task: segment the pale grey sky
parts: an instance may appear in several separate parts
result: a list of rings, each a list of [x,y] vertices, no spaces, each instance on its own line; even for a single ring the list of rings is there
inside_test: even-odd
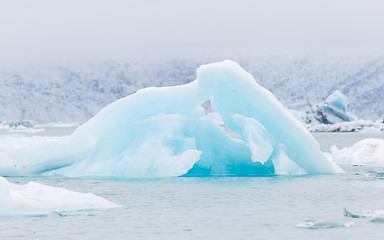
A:
[[[267,53],[302,53],[311,52],[384,53],[384,0],[376,0],[238,0],[234,1],[216,0],[69,0],[62,1],[45,0],[0,0],[0,60],[41,59],[70,58],[120,58],[172,56],[178,57],[219,55],[225,57],[240,55],[255,55]]]

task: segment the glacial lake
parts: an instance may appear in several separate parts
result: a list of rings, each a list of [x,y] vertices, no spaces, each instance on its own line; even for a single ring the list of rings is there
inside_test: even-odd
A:
[[[0,239],[138,239],[313,239],[382,239],[384,235],[384,218],[354,218],[344,216],[344,208],[355,214],[363,214],[363,211],[384,211],[384,168],[371,168],[360,166],[342,166],[346,174],[291,176],[256,177],[189,178],[181,177],[172,178],[118,180],[114,179],[46,178],[7,178],[10,182],[25,183],[32,180],[48,185],[62,187],[75,191],[93,193],[123,206],[122,207],[105,211],[78,212],[59,215],[55,213],[42,217],[0,217]],[[350,133],[317,133],[313,134],[319,142],[323,151],[329,151],[329,147],[335,144],[339,147],[349,146],[367,137],[383,138],[383,134],[373,135]],[[41,132],[29,133],[38,136]]]

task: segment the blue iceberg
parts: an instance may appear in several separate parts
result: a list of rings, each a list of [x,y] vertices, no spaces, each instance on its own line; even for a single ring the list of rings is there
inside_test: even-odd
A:
[[[333,124],[342,122],[355,121],[359,119],[356,116],[348,112],[348,104],[347,97],[342,93],[338,89],[329,95],[323,103],[317,105],[317,108],[315,113],[315,117],[320,123],[329,124]]]
[[[337,165],[329,161],[320,150],[319,145],[312,136],[269,91],[259,86],[253,77],[233,61],[227,60],[222,62],[205,65],[198,68],[196,81],[180,86],[143,89],[134,94],[121,99],[107,106],[87,122],[76,129],[74,133],[65,139],[20,149],[10,150],[0,153],[0,176],[19,176],[59,174],[72,177],[95,176],[126,178],[184,176],[241,176],[287,174],[309,174],[338,173],[342,171]],[[210,111],[201,106],[208,106]]]

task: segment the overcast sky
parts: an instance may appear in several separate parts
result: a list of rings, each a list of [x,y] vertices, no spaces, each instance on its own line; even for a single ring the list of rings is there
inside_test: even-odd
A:
[[[58,58],[129,58],[145,56],[151,58],[162,56],[182,57],[195,56],[217,56],[256,55],[272,53],[343,52],[357,52],[384,53],[384,0],[251,0],[235,0],[231,1],[201,0],[68,0],[0,0],[0,60],[19,60],[31,58],[51,59]]]

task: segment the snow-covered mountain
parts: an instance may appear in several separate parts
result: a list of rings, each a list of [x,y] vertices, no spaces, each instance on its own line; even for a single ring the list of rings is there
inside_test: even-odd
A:
[[[106,105],[122,97],[129,95],[142,88],[152,86],[169,86],[187,83],[196,78],[195,71],[199,65],[220,59],[181,59],[156,62],[129,61],[123,62],[110,61],[93,63],[71,64],[59,64],[0,67],[0,120],[17,119],[27,119],[42,123],[53,122],[79,122],[86,121]],[[254,57],[234,59],[249,72],[253,74],[258,82],[273,93],[287,107],[301,111],[307,111],[314,105],[325,100],[326,97],[336,90],[340,90],[349,100],[349,111],[361,118],[375,120],[384,117],[384,57],[363,56],[347,57]]]
[[[384,95],[382,94],[384,90],[384,57],[360,56],[355,57],[303,58],[271,58],[264,61],[250,61],[245,68],[254,74],[255,78],[265,87],[271,90],[285,106],[298,110],[304,110],[315,104],[324,101],[326,97],[336,90],[340,90],[349,99],[349,111],[361,118],[375,120],[384,116]]]
[[[194,80],[198,62],[184,66],[184,62],[177,62],[162,64],[120,63],[113,62],[95,63],[89,63],[76,66],[62,65],[55,65],[31,67],[22,67],[0,68],[0,120],[17,119],[27,119],[42,123],[53,122],[81,122],[87,120],[108,104],[118,99],[133,93],[139,89],[151,86],[171,86],[186,83]]]

